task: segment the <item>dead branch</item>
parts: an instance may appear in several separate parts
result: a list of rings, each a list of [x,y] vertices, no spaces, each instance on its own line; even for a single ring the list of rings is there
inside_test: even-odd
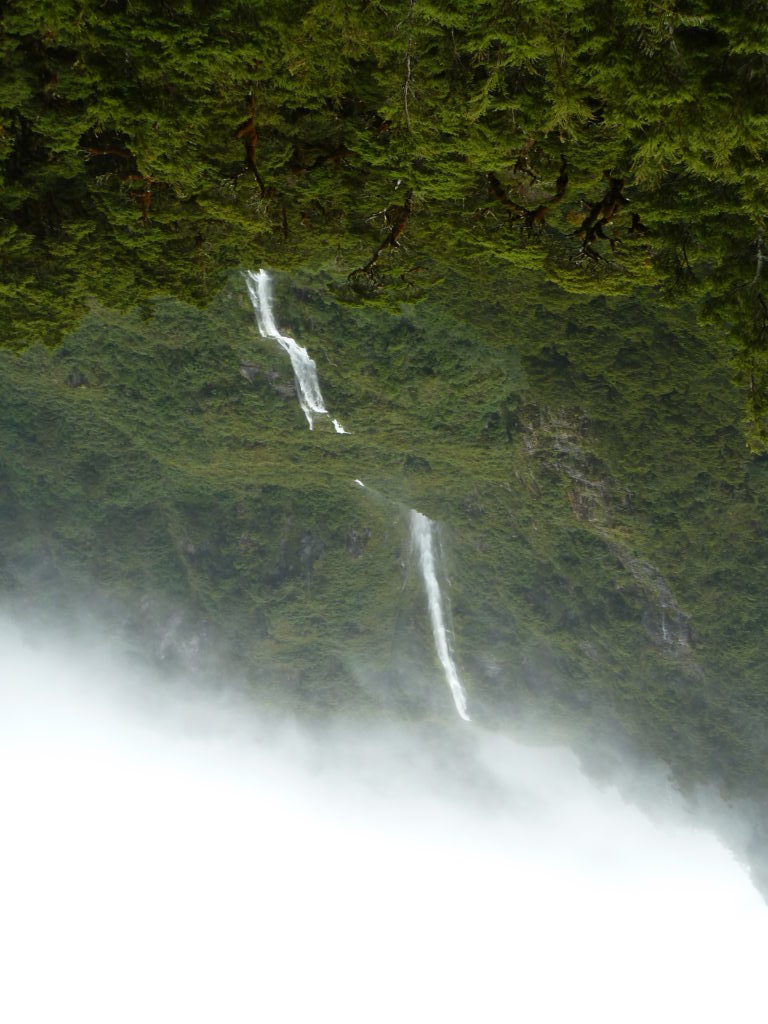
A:
[[[753,287],[757,285],[761,276],[763,264],[768,258],[764,253],[763,247],[764,239],[762,233],[758,237],[757,243],[756,264],[756,269],[754,277],[752,280],[751,285]]]
[[[409,93],[411,81],[412,67],[412,50],[413,40],[411,35],[409,35],[406,51],[405,62],[405,76],[403,90],[403,97],[405,124],[409,134],[411,130],[409,111]],[[416,0],[410,0],[408,20],[412,21]]]
[[[597,238],[608,240],[614,249],[615,241],[604,234],[604,227],[610,225],[618,211],[630,201],[623,194],[625,183],[624,179],[611,177],[609,172],[605,172],[604,176],[608,178],[609,186],[602,198],[595,203],[589,206],[587,214],[574,234],[583,239],[582,252],[586,251]],[[637,224],[644,230],[638,219],[637,223],[633,222],[637,231]]]
[[[250,117],[239,125],[235,130],[234,134],[235,138],[241,139],[244,145],[247,164],[253,174],[259,188],[261,196],[265,196],[267,190],[256,163],[256,151],[258,139],[255,116],[252,112]]]
[[[511,200],[506,190],[494,172],[489,172],[488,177],[489,185],[492,196],[496,199],[507,209],[510,222],[515,218],[522,220],[523,229],[530,234],[534,227],[542,228],[552,207],[562,201],[566,194],[569,180],[565,157],[561,158],[560,173],[556,181],[554,194],[546,199],[534,209],[529,209]]]
[[[124,159],[134,159],[133,155],[129,150],[121,148],[115,147],[100,148],[94,147],[83,147],[83,151],[89,156],[112,156]]]
[[[400,247],[400,239],[407,229],[411,214],[412,190],[409,190],[403,204],[392,204],[383,211],[385,222],[390,229],[383,240],[374,251],[370,259],[362,266],[352,271],[348,276],[348,280],[351,282],[362,277],[369,277],[372,281],[375,276],[380,277],[377,266],[382,255],[387,249],[395,249]]]
[[[153,194],[152,187],[155,182],[154,178],[148,175],[134,174],[130,174],[123,179],[126,181],[138,181],[142,183],[141,189],[134,189],[128,190],[131,198],[138,201],[142,210],[142,220],[145,224],[149,218]]]
[[[530,177],[532,183],[538,183],[541,179],[532,169],[530,163],[530,155],[535,143],[534,137],[529,137],[518,156],[513,170],[517,173],[525,174]]]

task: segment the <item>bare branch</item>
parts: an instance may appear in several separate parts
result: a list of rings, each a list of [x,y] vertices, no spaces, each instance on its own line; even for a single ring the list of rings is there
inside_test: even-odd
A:
[[[755,275],[751,283],[751,287],[757,285],[761,276],[763,263],[768,260],[768,256],[765,255],[763,247],[764,239],[762,233],[758,237],[757,243],[756,266],[756,270]]]
[[[411,78],[411,56],[409,51],[405,57],[406,75],[404,83],[403,95],[404,101],[404,111],[406,127],[409,132],[411,130],[408,103],[408,96]]]

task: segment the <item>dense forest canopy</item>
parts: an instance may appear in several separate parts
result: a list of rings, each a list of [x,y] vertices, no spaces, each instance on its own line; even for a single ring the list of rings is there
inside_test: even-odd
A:
[[[756,847],[767,825],[765,619],[761,596],[768,587],[768,242],[768,16],[763,2],[617,0],[395,2],[7,0],[0,15],[0,313],[6,394],[0,410],[0,585],[24,605],[56,607],[73,588],[117,619],[128,614],[155,657],[188,664],[210,640],[249,677],[295,707],[445,712],[432,687],[418,685],[426,614],[409,566],[403,508],[416,507],[444,524],[457,646],[476,712],[484,722],[535,721],[589,741],[607,731],[666,761],[683,789],[713,781],[731,798],[755,801]],[[348,439],[305,429],[284,358],[259,338],[240,270],[261,266],[291,272],[277,278],[278,317],[313,351],[328,400],[353,430]]]
[[[768,112],[767,21],[762,3],[666,2],[428,2],[122,2],[118,0],[10,0],[2,12],[0,108],[2,311],[10,347],[56,342],[95,299],[113,307],[136,305],[161,292],[203,303],[218,291],[230,266],[255,264],[328,267],[339,298],[396,303],[420,296],[459,265],[537,268],[567,289],[602,294],[653,286],[671,299],[694,295],[703,318],[717,324],[745,395],[752,444],[761,445],[765,434],[768,322],[763,272],[767,169],[764,159]]]

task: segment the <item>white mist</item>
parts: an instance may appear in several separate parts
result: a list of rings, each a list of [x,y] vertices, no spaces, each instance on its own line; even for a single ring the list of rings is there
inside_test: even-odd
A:
[[[338,728],[322,736],[259,721],[252,706],[226,695],[175,692],[97,650],[97,643],[27,645],[9,626],[0,628],[0,963],[0,1019],[11,1024],[211,1024],[305,1024],[422,1024],[509,1024],[610,1024],[760,1022],[764,1021],[764,959],[768,941],[768,913],[740,867],[718,841],[683,820],[655,824],[611,790],[597,790],[566,751],[529,749],[477,730],[409,731],[405,726]]]

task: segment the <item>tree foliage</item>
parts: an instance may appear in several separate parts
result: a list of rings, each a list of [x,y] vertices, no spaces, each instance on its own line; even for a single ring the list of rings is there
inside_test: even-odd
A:
[[[4,178],[0,232],[6,346],[56,342],[95,300],[122,309],[163,293],[200,303],[210,300],[233,265],[316,266],[335,271],[334,292],[345,301],[411,302],[464,259],[538,270],[570,290],[591,294],[627,292],[641,285],[660,285],[669,298],[695,292],[724,324],[758,445],[765,434],[765,374],[759,367],[761,290],[746,270],[765,229],[767,103],[765,48],[759,5],[741,0],[724,9],[713,1],[571,0],[567,3],[403,0],[268,3],[257,0],[190,2],[63,0],[46,3],[12,0],[4,6],[0,44],[0,154]],[[387,228],[375,215],[401,204],[408,192],[413,213],[403,238],[382,250]],[[605,209],[596,235],[588,215],[605,194],[605,174],[623,182],[624,203]],[[567,162],[568,187],[553,207],[542,210]],[[520,223],[510,222],[503,203],[525,210]],[[356,275],[379,250],[375,265]]]

